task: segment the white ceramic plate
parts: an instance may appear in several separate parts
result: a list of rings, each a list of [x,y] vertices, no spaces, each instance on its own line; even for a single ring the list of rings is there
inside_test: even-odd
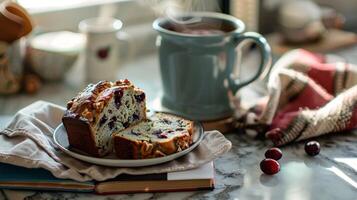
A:
[[[180,157],[188,153],[198,146],[201,141],[202,141],[204,134],[201,124],[195,122],[194,129],[195,131],[192,145],[188,148],[180,152],[166,156],[158,158],[145,159],[127,160],[119,159],[114,156],[116,155],[109,155],[103,158],[99,158],[90,156],[89,155],[74,149],[69,145],[67,134],[65,127],[61,123],[54,132],[53,138],[56,145],[65,153],[73,157],[86,162],[100,165],[116,167],[138,167],[145,166],[154,165],[170,161]]]

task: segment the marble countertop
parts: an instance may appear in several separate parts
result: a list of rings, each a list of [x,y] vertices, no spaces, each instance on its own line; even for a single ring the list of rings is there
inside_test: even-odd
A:
[[[259,163],[262,159],[267,148],[268,144],[263,141],[257,141],[244,134],[232,133],[226,135],[228,139],[232,141],[233,145],[232,150],[215,161],[216,173],[216,185],[213,191],[178,192],[172,193],[153,193],[99,196],[91,194],[49,192],[24,192],[5,190],[0,191],[0,199],[17,199],[27,196],[27,200],[34,199],[57,199],[80,200],[101,199],[105,200],[134,199],[230,199],[244,200],[246,199],[261,200],[277,200],[281,199],[314,200],[318,199],[329,200],[350,200],[355,199],[357,192],[357,132],[352,133],[344,133],[322,137],[317,139],[321,145],[321,153],[315,157],[308,157],[304,151],[304,143],[297,143],[282,148],[283,153],[283,157],[280,161],[281,165],[281,170],[278,174],[271,176],[262,174],[259,168]]]
[[[265,141],[255,140],[240,132],[233,132],[225,135],[232,142],[233,146],[230,152],[215,160],[216,174],[216,188],[212,191],[179,192],[171,193],[150,193],[100,196],[92,194],[53,192],[18,191],[8,190],[0,190],[0,199],[38,199],[68,199],[72,200],[89,199],[197,199],[251,199],[255,200],[286,199],[302,199],[306,200],[321,199],[327,200],[342,199],[356,199],[357,193],[357,132],[350,132],[327,135],[316,139],[321,145],[321,153],[315,157],[308,157],[304,151],[304,142],[292,144],[282,148],[283,157],[280,161],[282,170],[274,176],[263,175],[259,168],[259,163],[263,159],[265,150],[269,147],[269,143]],[[61,105],[65,105],[65,100],[70,98],[76,93],[77,87],[60,83],[52,83],[44,86],[40,93],[34,96],[19,95],[8,97],[0,97],[0,129],[8,121],[10,116],[22,107],[39,99],[50,101]],[[119,78],[127,77],[148,92],[149,102],[153,102],[161,87],[159,79],[158,66],[156,56],[149,56],[122,67],[119,73]],[[152,76],[147,76],[143,71],[151,72]],[[247,96],[253,96],[257,94],[246,92]],[[347,51],[347,55],[354,55]]]

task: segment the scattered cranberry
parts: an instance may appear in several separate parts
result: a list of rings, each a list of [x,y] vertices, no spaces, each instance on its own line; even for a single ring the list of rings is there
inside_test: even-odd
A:
[[[305,151],[308,155],[313,156],[317,155],[318,153],[319,155],[320,149],[320,144],[316,141],[309,141],[311,142],[307,142],[305,145]]]
[[[263,160],[262,160],[260,164],[260,167],[262,171],[266,174],[271,175],[278,173],[280,170],[280,165],[276,160],[268,158],[267,158]]]
[[[282,151],[278,148],[275,147],[273,148],[268,149],[265,153],[265,157],[268,158],[275,159],[273,160],[279,161],[277,160],[281,159],[282,155]]]
[[[269,139],[275,144],[279,143],[279,142],[283,136],[283,134],[280,128],[277,128],[273,129],[269,131],[265,134],[268,139]]]

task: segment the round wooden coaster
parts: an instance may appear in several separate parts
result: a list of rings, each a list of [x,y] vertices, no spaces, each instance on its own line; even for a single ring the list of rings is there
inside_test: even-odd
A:
[[[203,126],[205,131],[216,130],[220,131],[222,133],[226,133],[230,132],[235,129],[234,122],[234,118],[232,117],[233,116],[225,118],[216,120],[204,121],[199,121],[201,122]],[[161,101],[160,96],[153,101],[149,107],[151,107],[153,111],[160,112],[174,113],[169,109],[165,107],[161,104]]]
[[[203,126],[205,131],[216,130],[220,131],[222,133],[228,133],[234,130],[235,128],[234,123],[234,119],[233,117],[229,117],[227,118],[211,121],[203,121],[201,122]]]

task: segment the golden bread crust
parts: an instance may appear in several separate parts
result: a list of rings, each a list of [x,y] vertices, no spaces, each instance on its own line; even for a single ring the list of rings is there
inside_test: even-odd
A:
[[[68,112],[64,115],[67,117],[74,117],[81,118],[85,121],[86,119],[89,123],[93,124],[97,122],[99,114],[103,111],[103,109],[108,103],[116,91],[116,90],[132,88],[135,90],[144,92],[142,90],[134,86],[129,80],[125,79],[126,80],[119,80],[115,82],[101,81],[96,84],[90,84],[81,92],[75,97],[70,100],[67,104],[67,108]]]
[[[101,149],[96,145],[95,138],[95,126],[99,119],[100,115],[104,108],[109,102],[113,96],[117,91],[131,88],[137,91],[143,91],[140,89],[135,87],[128,79],[113,82],[105,81],[101,81],[96,84],[90,84],[81,92],[75,97],[67,103],[67,109],[62,119],[62,121],[66,129],[70,145],[75,148],[96,157],[101,157],[105,156],[105,150]]]
[[[68,139],[71,146],[77,149],[96,157],[100,157],[101,156],[99,150],[96,145],[93,133],[93,131],[90,126],[88,122],[78,118],[66,117],[66,116],[62,118],[63,123],[67,131]]]
[[[134,141],[119,135],[113,135],[114,145],[114,149],[117,157],[121,159],[143,159],[161,157],[169,155],[183,150],[188,148],[192,143],[194,129],[193,131],[193,122],[190,122],[190,127],[186,134],[182,134],[169,140],[165,140],[158,142],[138,141]]]

